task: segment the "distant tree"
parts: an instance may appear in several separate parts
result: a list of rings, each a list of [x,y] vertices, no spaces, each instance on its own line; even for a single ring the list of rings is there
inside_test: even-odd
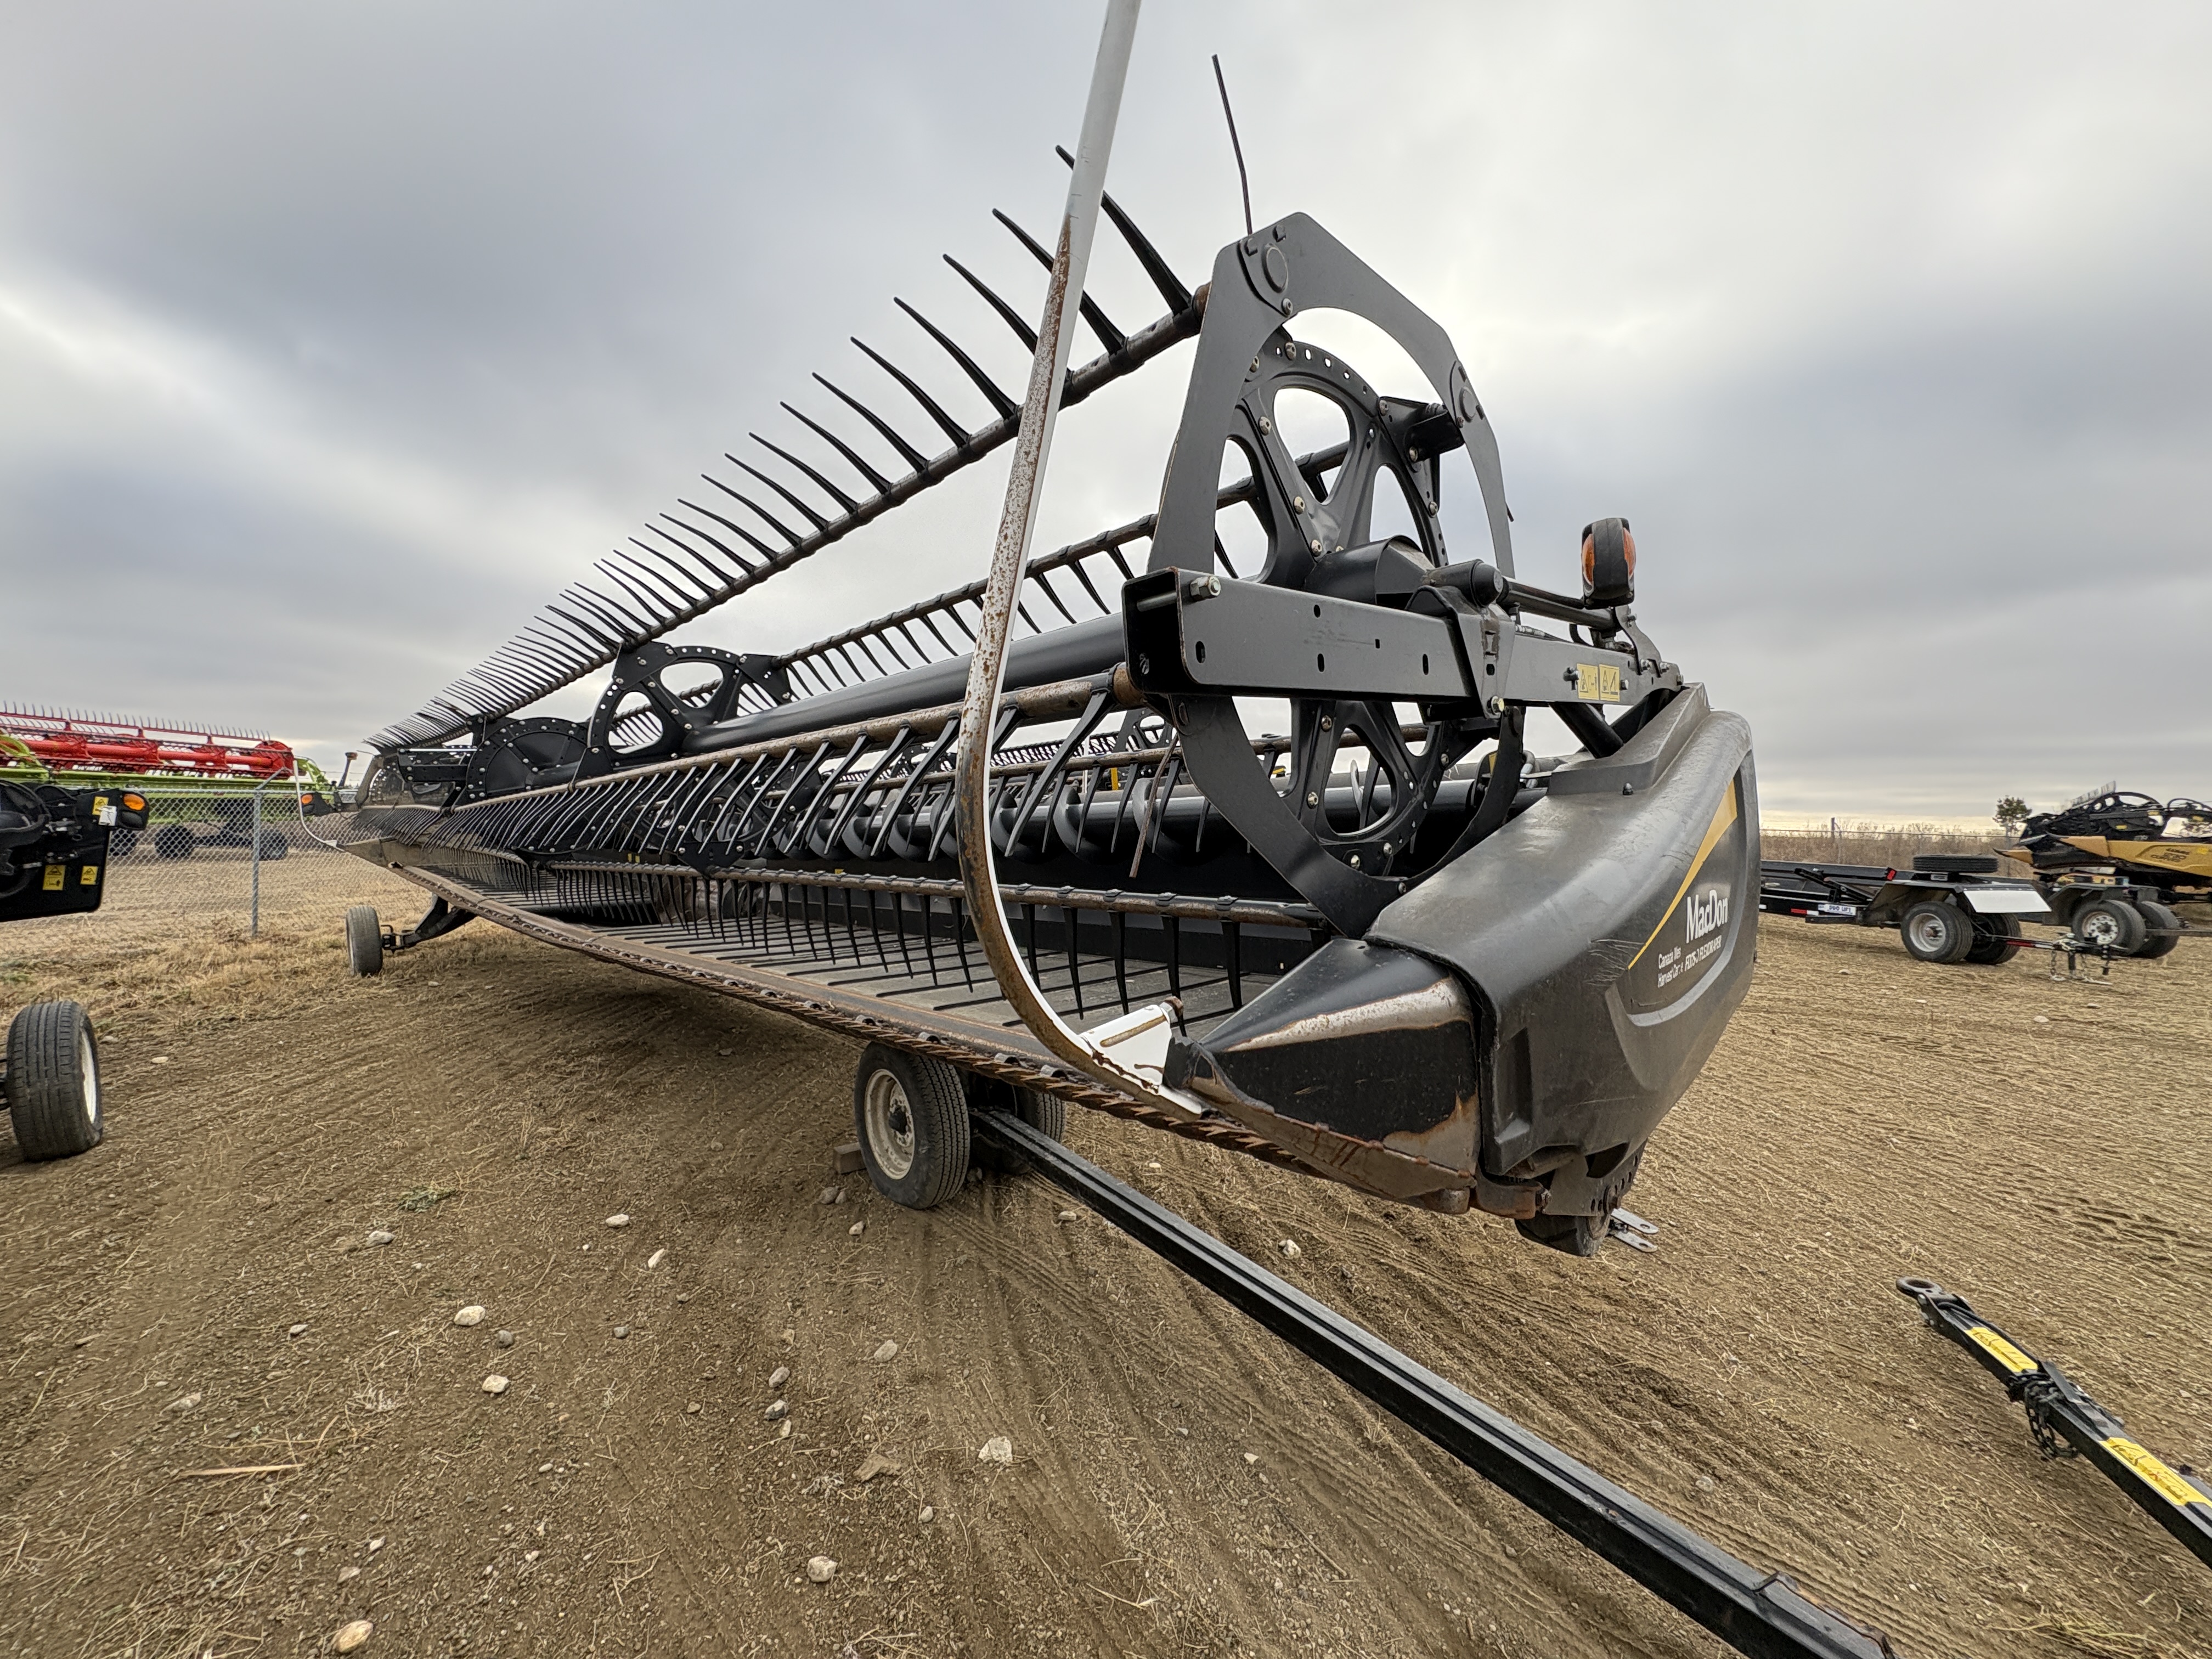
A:
[[[1998,800],[1993,817],[2008,837],[2017,836],[2020,828],[2029,815],[2029,809],[2019,797],[2008,794]]]

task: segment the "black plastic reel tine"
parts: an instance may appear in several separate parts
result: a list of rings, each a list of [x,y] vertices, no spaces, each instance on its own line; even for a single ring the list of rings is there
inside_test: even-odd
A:
[[[858,511],[859,502],[835,484],[818,471],[793,453],[756,433],[748,433],[750,438],[800,471],[839,504],[843,512],[849,514]]]
[[[1194,302],[1193,295],[1179,282],[1173,270],[1110,195],[1102,194],[1102,207],[1165,301],[1171,313],[1179,315],[1191,309]],[[1063,147],[1055,146],[1056,153],[1072,169],[1074,164],[1073,155]]]
[[[817,373],[813,378],[863,417],[902,457],[914,471],[920,472],[928,465],[927,459],[894,428],[866,406]]]
[[[789,552],[799,545],[802,538],[748,496],[709,474],[701,474],[704,480],[732,497],[751,511],[790,544],[786,549],[770,551],[771,565],[780,564]]]
[[[779,556],[778,552],[744,527],[721,514],[685,498],[679,498],[679,504],[713,520],[742,538],[764,558],[773,563]],[[760,568],[716,540],[714,544],[739,564],[748,576],[755,574]],[[669,514],[662,514],[669,522],[707,539],[713,539],[708,533]],[[710,476],[702,473],[702,478],[708,482],[715,483]]]
[[[981,296],[1012,330],[1026,351],[1034,355],[1037,345],[1037,332],[1006,301],[963,264],[949,254],[945,254],[944,260]]]
[[[893,487],[890,481],[879,472],[832,430],[787,402],[782,402],[781,407],[830,445],[860,474],[878,494],[886,493]]]
[[[1087,291],[1080,299],[1080,313],[1109,356],[1124,349],[1127,337],[1108,319]],[[1054,264],[1054,256],[1003,211],[994,209],[994,216],[1028,248],[1048,272]]]
[[[988,401],[1001,421],[1018,418],[1021,407],[1003,392],[957,343],[908,302],[896,297],[893,302],[921,326],[948,353]]]
[[[903,371],[856,337],[849,337],[854,345],[899,382],[939,427],[957,448],[966,449],[973,443],[973,435],[962,428]]]
[[[827,529],[830,521],[773,477],[726,452],[726,458],[773,489],[820,531]]]

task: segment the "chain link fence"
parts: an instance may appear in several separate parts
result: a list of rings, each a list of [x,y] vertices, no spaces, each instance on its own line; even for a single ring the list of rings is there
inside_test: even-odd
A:
[[[298,921],[361,899],[399,911],[423,900],[419,890],[325,843],[344,817],[302,819],[293,782],[281,778],[252,789],[179,786],[140,788],[149,802],[147,827],[112,831],[102,908],[94,915],[68,920],[151,933],[222,926],[255,938],[271,921]]]

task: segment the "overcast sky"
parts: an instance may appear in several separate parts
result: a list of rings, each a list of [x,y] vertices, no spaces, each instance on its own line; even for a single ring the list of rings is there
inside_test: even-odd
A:
[[[1242,224],[1207,54],[1226,64],[1261,219],[1310,212],[1446,325],[1499,433],[1523,574],[1566,586],[1578,527],[1608,512],[1637,526],[1642,617],[1666,651],[1752,721],[1771,816],[1973,817],[2006,792],[2048,805],[2096,783],[2212,797],[2212,8],[2173,6],[1156,3],[1142,22],[1109,185],[1194,285]],[[269,729],[325,761],[421,703],[678,494],[787,398],[828,414],[807,374],[880,388],[846,336],[884,346],[980,421],[891,296],[919,302],[1019,389],[1019,350],[938,258],[953,252],[1030,309],[1042,275],[988,216],[1000,206],[1043,234],[1054,222],[1097,38],[1100,6],[372,3],[18,3],[0,58],[0,698]],[[678,636],[781,649],[982,573],[1005,472],[987,465]],[[1188,347],[1064,422],[1040,532],[1046,547],[1151,507],[1190,359]],[[1159,306],[1105,234],[1093,289],[1124,328]]]

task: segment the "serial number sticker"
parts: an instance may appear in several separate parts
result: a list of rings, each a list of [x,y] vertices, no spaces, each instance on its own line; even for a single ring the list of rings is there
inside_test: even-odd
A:
[[[1966,1330],[1966,1336],[2013,1372],[2024,1373],[2039,1370],[2038,1363],[2000,1334],[1984,1326],[1973,1326]]]
[[[2140,1445],[2124,1437],[2117,1437],[2104,1440],[2103,1446],[2144,1482],[2176,1506],[2195,1504],[2212,1505],[2212,1499],[2192,1486],[2178,1473]]]
[[[1616,703],[1622,700],[1622,672],[1617,665],[1576,664],[1577,695],[1579,701]]]
[[[88,864],[82,867],[80,879],[81,884],[88,887],[98,885],[100,866]]]
[[[42,890],[52,891],[60,890],[64,888],[66,873],[66,866],[52,865],[45,867],[43,874]]]

